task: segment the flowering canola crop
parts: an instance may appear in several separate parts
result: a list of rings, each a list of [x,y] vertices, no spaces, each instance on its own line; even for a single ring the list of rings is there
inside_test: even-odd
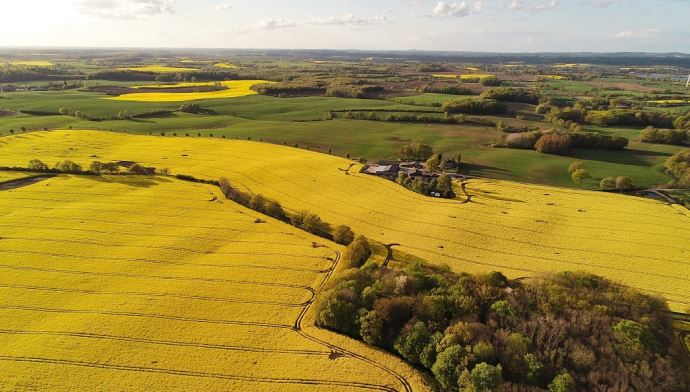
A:
[[[346,173],[350,160],[300,149],[257,142],[200,138],[139,136],[106,132],[73,130],[35,133],[6,137],[0,148],[0,166],[25,165],[29,159],[40,159],[51,164],[57,160],[71,159],[87,166],[97,156],[99,160],[128,160],[206,179],[226,177],[238,187],[279,201],[287,208],[293,210],[305,209],[317,213],[326,222],[350,225],[354,231],[386,244],[399,243],[397,249],[432,262],[448,264],[453,270],[473,272],[501,271],[514,278],[532,276],[554,271],[575,270],[589,271],[667,299],[674,310],[683,310],[690,305],[690,215],[683,207],[674,207],[652,200],[607,193],[567,189],[487,179],[470,180],[467,185],[472,202],[432,199],[407,190],[389,181],[358,173],[356,166]]]

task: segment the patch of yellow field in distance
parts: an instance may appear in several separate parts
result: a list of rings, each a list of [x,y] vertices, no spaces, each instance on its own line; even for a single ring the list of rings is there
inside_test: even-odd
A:
[[[352,163],[347,159],[289,147],[256,142],[202,138],[140,136],[108,132],[71,130],[35,133],[6,137],[0,157],[0,166],[20,166],[35,158],[50,163],[69,158],[87,167],[95,154],[102,160],[133,160],[149,166],[170,168],[174,173],[183,173],[206,179],[225,177],[243,190],[261,194],[279,201],[290,210],[306,209],[320,215],[322,219],[333,224],[348,224],[356,231],[382,243],[399,243],[402,251],[435,263],[449,264],[455,271],[482,272],[501,270],[511,277],[535,276],[547,272],[570,270],[588,271],[667,298],[674,309],[681,310],[690,305],[690,278],[688,274],[690,247],[690,217],[669,206],[652,200],[607,193],[559,188],[485,179],[472,180],[467,183],[473,202],[432,199],[407,190],[392,182],[357,172],[358,165],[347,176],[341,171]]]
[[[173,67],[169,66],[153,65],[149,65],[145,66],[133,67],[120,68],[120,70],[135,71],[144,72],[163,73],[192,72],[200,70],[196,68]]]
[[[132,88],[139,89],[154,88],[158,89],[173,88],[198,87],[204,87],[213,86],[217,84],[221,84],[221,82],[178,82],[180,83],[158,84],[142,85],[132,86]]]
[[[587,66],[587,64],[570,63],[566,64],[564,63],[562,64],[556,64],[552,66],[555,68],[574,68]]]
[[[465,67],[465,71],[466,70],[473,72],[479,72],[480,70],[480,68],[474,67]]]
[[[668,100],[650,100],[646,102],[650,104],[665,105],[677,105],[690,104],[690,100],[670,99],[666,99]]]
[[[174,93],[166,92],[138,93],[125,94],[114,97],[106,97],[102,99],[128,101],[155,102],[176,102],[198,100],[212,99],[233,98],[258,94],[251,87],[259,84],[274,83],[264,80],[236,80],[232,81],[226,81],[220,82],[224,89],[215,91]]]
[[[223,199],[216,187],[160,177],[106,176],[61,176],[0,193],[0,342],[0,390],[34,390],[165,391],[226,390],[351,391],[385,387],[402,390],[399,373],[415,382],[414,370],[393,357],[365,347],[348,339],[330,343],[322,332],[317,337],[307,321],[299,322],[320,287],[329,276],[342,249],[321,239]],[[335,349],[343,354],[335,360],[330,356]]]
[[[431,75],[436,78],[455,79],[465,80],[478,79],[483,79],[495,77],[495,75],[489,74],[433,74],[435,75]]]
[[[221,62],[213,64],[215,67],[227,69],[235,69],[239,68],[238,66],[230,63],[226,63]]]
[[[32,61],[14,61],[9,63],[10,65],[15,66],[20,66],[39,67],[50,67],[54,65],[52,62],[43,60],[34,60]]]
[[[559,80],[564,80],[565,78],[564,76],[558,75],[543,75],[542,77],[546,79]]]

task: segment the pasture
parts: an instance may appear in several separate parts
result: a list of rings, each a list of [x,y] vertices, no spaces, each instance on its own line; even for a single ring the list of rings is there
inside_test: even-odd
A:
[[[86,166],[93,160],[130,160],[206,179],[216,179],[223,176],[242,189],[278,200],[289,210],[307,209],[318,214],[327,222],[350,225],[354,230],[384,244],[398,243],[400,251],[432,262],[448,264],[456,271],[484,272],[498,270],[513,278],[535,276],[545,272],[572,270],[588,271],[668,299],[673,309],[680,310],[690,305],[689,278],[687,274],[690,240],[689,215],[687,210],[644,199],[611,194],[517,183],[498,180],[471,180],[466,185],[472,201],[431,199],[406,190],[391,182],[357,173],[357,166],[347,174],[343,171],[351,164],[347,159],[264,143],[206,138],[153,137],[89,131],[54,131],[13,136],[2,139],[0,163],[5,166],[25,166],[28,159],[39,159],[49,163],[69,158]]]
[[[0,193],[0,330],[3,349],[0,358],[0,390],[169,390],[336,391],[425,389],[415,372],[397,359],[346,338],[314,328],[309,308],[321,285],[336,271],[341,251],[337,246],[225,200],[215,187],[161,177],[64,175]],[[88,149],[104,157],[110,153],[97,147],[99,140],[93,139],[75,150]]]

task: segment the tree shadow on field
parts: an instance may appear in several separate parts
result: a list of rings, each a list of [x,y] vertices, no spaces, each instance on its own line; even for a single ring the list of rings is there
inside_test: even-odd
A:
[[[571,155],[572,158],[590,160],[618,164],[638,166],[649,166],[648,157],[657,156],[669,156],[670,154],[659,152],[635,149],[627,149],[618,151],[604,150],[575,149]]]
[[[475,176],[485,177],[506,176],[512,173],[508,170],[502,169],[497,167],[479,164],[473,163],[461,163],[461,167],[460,172],[463,174]]]
[[[103,183],[114,183],[126,185],[137,188],[148,188],[165,183],[171,182],[171,180],[164,177],[157,176],[135,175],[104,175],[100,176],[84,176],[85,179]]]

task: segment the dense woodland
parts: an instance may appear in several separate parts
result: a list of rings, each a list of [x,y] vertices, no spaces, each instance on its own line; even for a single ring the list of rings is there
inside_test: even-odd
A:
[[[361,259],[350,259],[352,268],[346,272],[323,293],[317,306],[317,322],[320,326],[344,333],[394,353],[427,373],[437,389],[447,391],[542,391],[561,392],[611,390],[656,391],[686,391],[689,385],[688,370],[683,368],[681,349],[675,338],[664,301],[635,291],[590,274],[566,272],[525,282],[510,281],[498,272],[482,275],[454,274],[442,269],[432,269],[413,263],[402,269],[391,269],[369,261],[357,269]]]

